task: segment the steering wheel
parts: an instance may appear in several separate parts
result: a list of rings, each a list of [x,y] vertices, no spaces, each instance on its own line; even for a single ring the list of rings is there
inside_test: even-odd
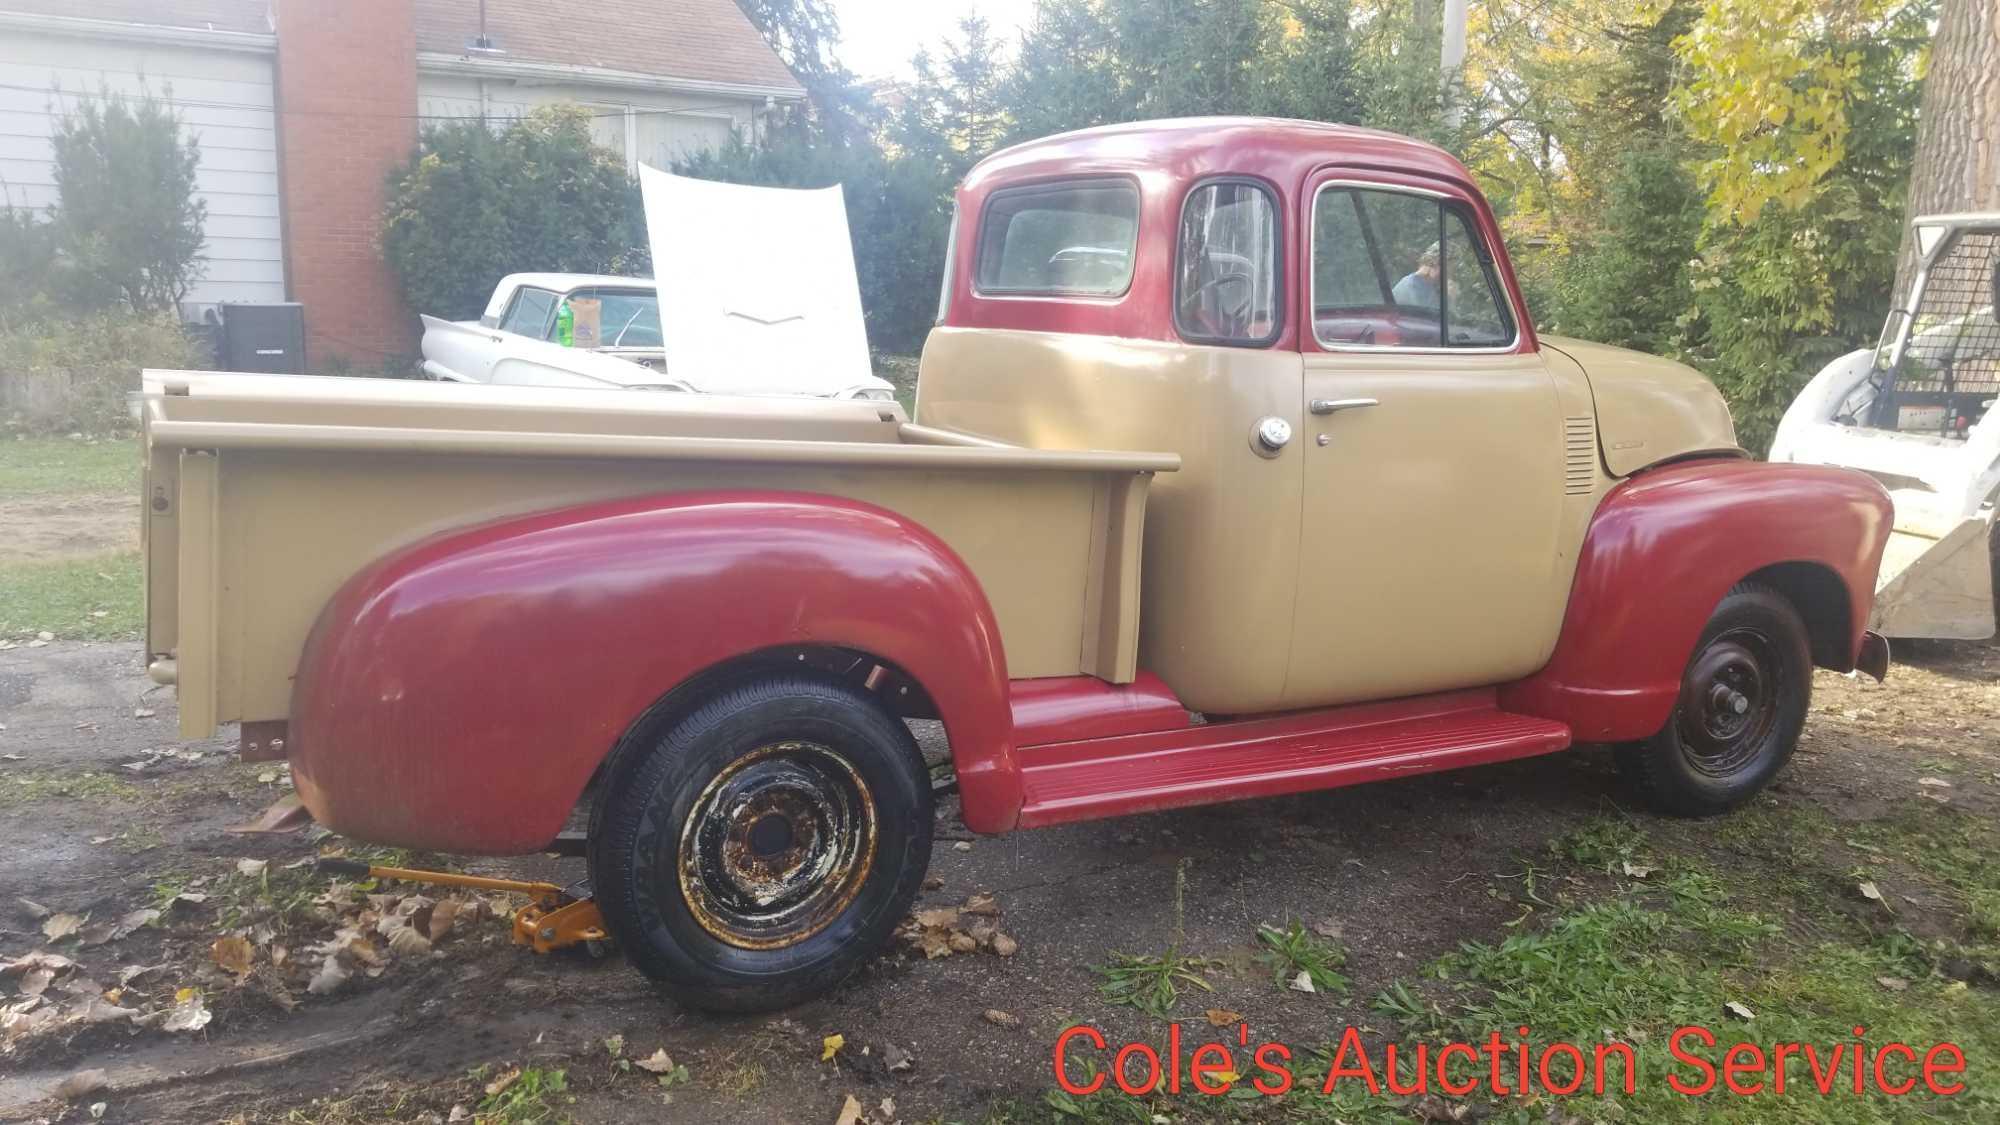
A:
[[[1250,275],[1243,273],[1219,274],[1188,291],[1182,300],[1184,313],[1208,335],[1221,336],[1240,336],[1248,327],[1253,286]],[[1224,307],[1225,299],[1221,294],[1222,287],[1232,283],[1242,285],[1242,292],[1233,309]],[[1215,293],[1215,310],[1211,314],[1209,296]]]

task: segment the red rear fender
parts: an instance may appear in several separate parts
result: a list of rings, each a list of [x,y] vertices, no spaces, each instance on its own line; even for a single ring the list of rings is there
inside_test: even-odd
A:
[[[1855,668],[1872,604],[1877,570],[1894,519],[1889,497],[1873,479],[1851,470],[1737,460],[1701,460],[1647,471],[1618,486],[1602,501],[1585,539],[1558,643],[1544,670],[1501,691],[1505,709],[1567,722],[1578,741],[1621,741],[1648,737],[1666,723],[1699,632],[1730,586],[1753,576],[1781,588],[1809,620],[1819,662],[1843,671]]]
[[[955,751],[967,825],[986,832],[1011,828],[1022,798],[1011,733],[1005,660],[991,608],[965,564],[933,534],[892,512],[851,500],[801,493],[729,492],[621,499],[515,518],[439,536],[390,555],[349,580],[324,610],[305,647],[291,705],[292,766],[299,793],[316,818],[339,832],[383,843],[461,852],[519,853],[553,839],[600,761],[655,700],[702,671],[746,654],[783,646],[839,646],[867,653],[912,675],[934,703]]]

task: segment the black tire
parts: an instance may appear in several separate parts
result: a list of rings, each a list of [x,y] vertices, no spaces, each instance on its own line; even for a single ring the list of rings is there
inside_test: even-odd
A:
[[[887,943],[920,889],[932,850],[933,800],[927,769],[906,726],[863,693],[830,680],[780,675],[731,688],[678,721],[650,746],[634,745],[601,794],[593,816],[590,864],[594,890],[611,932],[634,965],[681,1003],[710,1011],[753,1012],[786,1008],[831,990]]]
[[[1703,817],[1726,812],[1743,804],[1769,784],[1792,756],[1809,707],[1813,664],[1807,627],[1790,601],[1768,587],[1745,582],[1732,588],[1713,612],[1684,671],[1680,695],[1665,727],[1651,738],[1619,747],[1620,768],[1657,810],[1674,816]]]

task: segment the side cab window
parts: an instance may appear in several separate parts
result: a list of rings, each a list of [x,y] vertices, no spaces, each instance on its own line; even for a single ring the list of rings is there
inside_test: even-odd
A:
[[[1266,346],[1277,340],[1282,327],[1282,272],[1279,259],[1278,211],[1272,193],[1261,184],[1241,178],[1200,183],[1189,192],[1182,208],[1176,252],[1175,323],[1180,335],[1189,342],[1242,346]]]
[[[502,330],[536,339],[546,339],[556,303],[556,295],[551,291],[524,287],[516,295],[500,326]]]
[[[1314,338],[1324,348],[1504,348],[1513,346],[1518,334],[1491,255],[1466,210],[1451,200],[1417,192],[1334,183],[1321,187],[1312,205],[1311,277]]]

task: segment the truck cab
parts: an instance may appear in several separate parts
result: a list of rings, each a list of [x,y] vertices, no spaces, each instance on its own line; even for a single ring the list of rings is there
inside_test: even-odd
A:
[[[1692,457],[1742,459],[1722,396],[1693,370],[1658,358],[1537,337],[1486,202],[1459,163],[1427,143],[1363,129],[1254,119],[1200,119],[1095,129],[1022,145],[980,163],[962,186],[939,319],[922,357],[917,420],[1022,445],[1176,450],[1183,468],[1156,484],[1149,504],[1141,660],[1198,711],[1262,712],[1505,682],[1542,668],[1553,652],[1589,518],[1609,489],[1650,465]],[[1095,260],[1087,272],[1070,264],[1085,246]]]

